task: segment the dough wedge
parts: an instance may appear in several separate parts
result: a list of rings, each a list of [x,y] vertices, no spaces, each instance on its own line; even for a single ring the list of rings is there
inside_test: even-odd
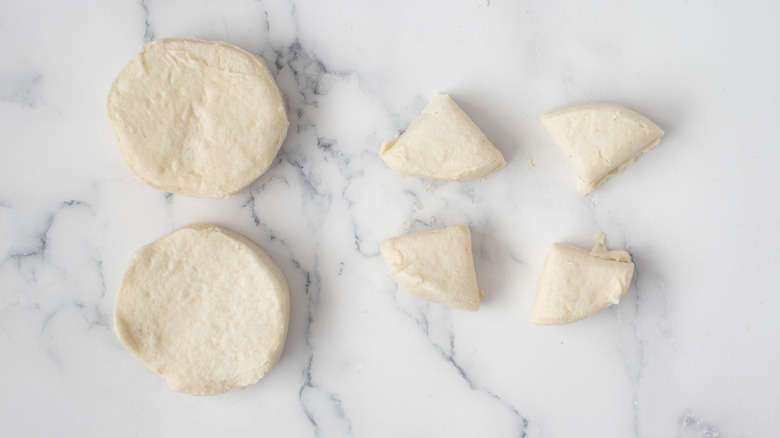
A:
[[[530,319],[532,323],[543,325],[571,323],[594,314],[613,304],[617,304],[627,291],[633,275],[634,267],[629,254],[622,250],[606,250],[604,233],[598,233],[594,239],[595,247],[590,251],[564,243],[554,243],[549,248],[534,301]]]
[[[501,153],[477,126],[447,94],[437,94],[403,134],[388,142],[383,143],[379,154],[392,169],[402,174],[413,176],[451,181],[461,181],[481,178],[504,167],[506,163]]]
[[[381,253],[389,271],[401,288],[410,294],[419,298],[462,310],[475,311],[479,309],[482,292],[478,286],[472,253],[470,229],[464,225],[457,225],[435,230],[411,234],[387,239],[381,245]]]
[[[633,162],[638,155],[649,150],[658,144],[664,132],[648,118],[636,112],[614,103],[587,103],[569,106],[544,114],[541,119],[544,126],[569,159],[577,172],[577,190],[582,194],[588,194],[611,177],[619,173]]]

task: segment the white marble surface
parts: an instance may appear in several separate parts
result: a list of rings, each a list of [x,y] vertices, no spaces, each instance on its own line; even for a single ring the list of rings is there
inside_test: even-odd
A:
[[[776,280],[780,264],[780,155],[775,127],[780,116],[780,2],[659,2],[369,1],[37,1],[2,2],[0,18],[0,373],[0,436],[236,436],[401,437],[409,436],[622,437],[764,437],[780,431],[780,288]],[[171,392],[162,379],[125,351],[111,330],[113,305],[123,266],[133,251],[182,225],[207,220],[241,232],[264,247],[283,269],[291,285],[292,313],[288,340],[279,365],[258,384],[215,397],[198,398]],[[219,201],[166,195],[133,178],[118,155],[103,108],[112,80],[145,41],[176,35],[227,41],[267,58],[290,109],[291,131],[271,170],[239,195]],[[434,182],[393,173],[377,155],[380,144],[407,126],[434,93],[449,92],[503,152],[509,165],[486,179],[463,183]],[[667,131],[660,145],[588,197],[576,193],[574,171],[539,123],[539,114],[563,105],[593,100],[615,101],[645,114]],[[528,315],[548,243],[563,241],[587,246],[597,231],[607,232],[609,246],[629,249],[636,263],[635,280],[622,303],[576,324],[548,327],[530,325]],[[479,313],[466,313],[419,301],[398,290],[378,254],[378,244],[389,236],[459,223],[472,227],[477,273],[486,298]]]

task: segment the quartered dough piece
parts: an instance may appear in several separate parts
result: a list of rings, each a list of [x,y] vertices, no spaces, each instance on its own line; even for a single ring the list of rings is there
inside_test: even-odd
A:
[[[581,194],[588,194],[610,177],[618,173],[631,164],[637,156],[658,144],[664,132],[648,118],[617,104],[609,103],[590,103],[570,106],[542,115],[542,123],[573,164],[578,174],[577,189]]]
[[[242,190],[268,169],[287,134],[288,122],[282,97],[263,59],[230,44],[192,39],[166,39],[148,43],[117,77],[108,96],[107,111],[121,156],[132,173],[147,184],[165,191],[197,197],[222,198]]]
[[[386,163],[397,172],[407,175],[453,181],[460,181],[481,178],[504,167],[506,163],[502,155],[476,125],[447,94],[437,94],[403,134],[389,142],[383,143],[380,154]]]
[[[482,292],[478,287],[472,253],[470,230],[465,224],[436,230],[411,234],[387,239],[381,245],[381,253],[390,273],[402,289],[416,297],[463,310],[475,311],[479,309]]]
[[[289,292],[285,277],[276,264],[255,244],[238,234],[211,224],[195,224],[180,228],[167,236],[138,250],[128,262],[116,300],[114,319],[115,332],[126,348],[147,366],[161,375],[173,390],[195,395],[213,395],[254,383],[268,372],[279,359],[285,341],[289,317]]]
[[[617,250],[608,251],[604,243],[605,235],[601,233],[595,237],[595,247],[590,251],[565,243],[554,243],[549,249],[532,309],[531,322],[538,324],[562,324],[577,321],[600,311],[612,304],[617,304],[626,292],[631,282],[634,266],[627,251]]]

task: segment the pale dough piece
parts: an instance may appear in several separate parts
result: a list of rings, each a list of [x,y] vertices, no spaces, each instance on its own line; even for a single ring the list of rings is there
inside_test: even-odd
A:
[[[437,94],[403,134],[389,142],[383,143],[380,154],[386,163],[397,172],[407,175],[453,181],[460,181],[481,178],[504,167],[506,163],[501,153],[476,125],[447,94]]]
[[[530,320],[536,324],[562,324],[577,321],[600,311],[612,304],[617,304],[626,292],[633,276],[634,266],[628,253],[621,250],[607,250],[604,243],[605,235],[601,233],[595,237],[595,247],[590,251],[565,243],[555,243],[550,246],[536,294]]]
[[[381,253],[390,273],[402,289],[419,298],[463,310],[474,311],[479,309],[482,292],[478,287],[472,253],[470,229],[464,225],[457,225],[435,230],[411,234],[387,239],[381,245]]]
[[[266,374],[279,359],[286,337],[290,310],[288,285],[282,271],[257,245],[238,234],[211,224],[195,224],[183,227],[137,251],[128,262],[117,296],[114,317],[114,328],[120,340],[130,352],[151,369],[159,373],[173,390],[195,395],[213,395],[254,383]]]
[[[288,122],[282,97],[263,59],[234,46],[221,42],[210,42],[193,39],[165,39],[147,44],[117,77],[108,96],[107,111],[121,156],[132,173],[146,183],[161,190],[191,196],[214,198],[226,197],[245,188],[269,168],[287,134]]]
[[[577,172],[577,190],[582,194],[588,194],[610,177],[618,173],[631,164],[638,155],[649,150],[657,144],[664,133],[658,126],[645,116],[619,105],[611,103],[590,103],[568,106],[543,115],[542,122],[546,129],[570,160]]]

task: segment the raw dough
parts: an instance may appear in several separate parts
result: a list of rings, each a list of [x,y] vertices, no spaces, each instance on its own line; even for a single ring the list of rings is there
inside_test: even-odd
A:
[[[165,39],[149,43],[123,70],[114,83],[108,97],[107,110],[121,156],[133,174],[151,186],[169,192],[198,197],[222,198],[242,190],[268,169],[287,134],[288,122],[282,97],[263,59],[226,43],[186,39]]]
[[[383,143],[380,154],[386,163],[397,172],[407,175],[453,181],[460,181],[481,178],[504,167],[506,163],[500,152],[476,125],[447,94],[437,94],[403,134],[389,142]]]
[[[381,253],[390,273],[402,289],[416,297],[463,310],[474,311],[479,309],[482,292],[478,287],[472,253],[470,230],[465,224],[436,230],[411,234],[387,239],[381,245]]]
[[[561,243],[554,243],[549,249],[532,309],[531,322],[538,324],[560,324],[574,322],[596,313],[613,304],[617,304],[626,292],[631,282],[634,266],[628,253],[621,250],[607,250],[604,243],[605,235],[601,233],[594,238],[595,245],[592,252],[572,245]]]
[[[637,156],[658,144],[664,132],[648,118],[617,104],[609,103],[590,103],[570,106],[542,115],[542,123],[570,160],[578,173],[577,190],[583,194],[588,194],[610,177],[620,172],[632,163]]]
[[[286,279],[276,264],[256,245],[238,234],[211,224],[195,224],[183,227],[137,251],[128,262],[116,300],[114,319],[115,330],[120,340],[130,352],[166,380],[171,389],[194,395],[212,395],[254,383],[268,372],[279,359],[285,340],[289,317],[289,294]]]

